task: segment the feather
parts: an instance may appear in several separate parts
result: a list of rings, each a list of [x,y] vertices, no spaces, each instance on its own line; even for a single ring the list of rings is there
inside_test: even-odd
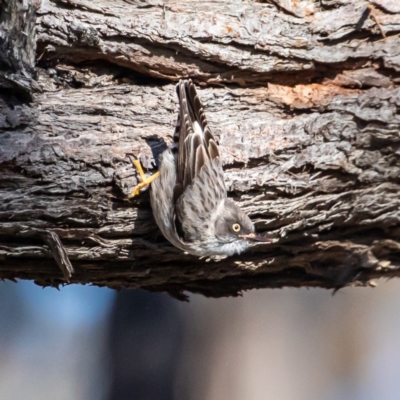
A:
[[[206,162],[208,157],[207,154],[207,153],[203,145],[197,147],[196,154],[194,169],[195,178],[196,177],[197,177],[202,167]]]
[[[174,135],[174,143],[177,144],[178,149],[177,166],[178,184],[182,185],[182,190],[191,185],[198,174],[203,165],[219,156],[217,144],[209,128],[203,107],[196,90],[195,86],[190,79],[185,81],[180,81],[177,88],[180,109],[177,124]]]
[[[205,223],[208,222],[212,225],[215,212],[224,202],[227,197],[221,161],[219,157],[204,164],[191,186],[187,187],[182,195],[177,202],[176,207],[179,211],[178,217],[185,233],[185,241],[202,240],[206,240],[207,233],[207,229],[203,228]]]
[[[211,139],[208,143],[208,148],[209,154],[211,159],[216,159],[214,158],[219,157],[219,152],[218,147],[214,139]]]

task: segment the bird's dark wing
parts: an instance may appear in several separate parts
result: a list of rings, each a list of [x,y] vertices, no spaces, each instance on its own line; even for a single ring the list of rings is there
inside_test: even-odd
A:
[[[207,122],[202,104],[198,96],[195,86],[191,80],[186,80],[178,82],[177,91],[180,109],[176,128],[174,136],[174,141],[178,148],[177,165],[177,184],[181,186],[183,192],[193,181],[199,173],[203,165],[219,156],[217,144],[210,130]]]
[[[176,211],[186,241],[205,240],[215,220],[216,214],[220,212],[227,195],[224,179],[221,159],[217,157],[205,163],[192,183],[184,192],[177,202],[176,207]]]

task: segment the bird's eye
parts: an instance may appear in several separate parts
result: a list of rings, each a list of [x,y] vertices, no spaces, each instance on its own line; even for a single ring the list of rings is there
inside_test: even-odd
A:
[[[241,226],[237,223],[236,223],[232,225],[232,228],[234,232],[239,232],[241,230]]]

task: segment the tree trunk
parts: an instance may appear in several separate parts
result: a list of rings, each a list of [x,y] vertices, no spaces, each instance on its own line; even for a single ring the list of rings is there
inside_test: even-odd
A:
[[[28,1],[6,0],[3,4],[0,29],[1,60],[0,67],[0,278],[32,279],[42,285],[56,285],[66,281],[113,287],[140,287],[155,291],[167,291],[182,299],[185,290],[211,296],[235,295],[250,288],[294,286],[338,287],[372,283],[371,278],[400,276],[400,117],[398,111],[400,104],[400,8],[394,0],[353,1],[349,6],[345,0],[244,2],[115,1],[58,0]],[[154,224],[147,191],[129,202],[126,197],[138,180],[129,156],[138,157],[150,173],[155,171],[159,154],[169,145],[177,116],[175,82],[188,76],[204,89],[199,90],[213,132],[219,141],[229,193],[256,223],[256,230],[276,239],[274,243],[254,246],[246,254],[217,261],[186,255],[166,242]]]

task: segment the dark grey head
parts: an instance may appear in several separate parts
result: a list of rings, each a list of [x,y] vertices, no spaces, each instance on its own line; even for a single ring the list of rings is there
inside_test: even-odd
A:
[[[254,225],[250,219],[234,202],[227,198],[219,211],[215,221],[215,238],[221,253],[231,255],[236,253],[240,253],[249,247],[250,243],[258,238],[255,234]]]

